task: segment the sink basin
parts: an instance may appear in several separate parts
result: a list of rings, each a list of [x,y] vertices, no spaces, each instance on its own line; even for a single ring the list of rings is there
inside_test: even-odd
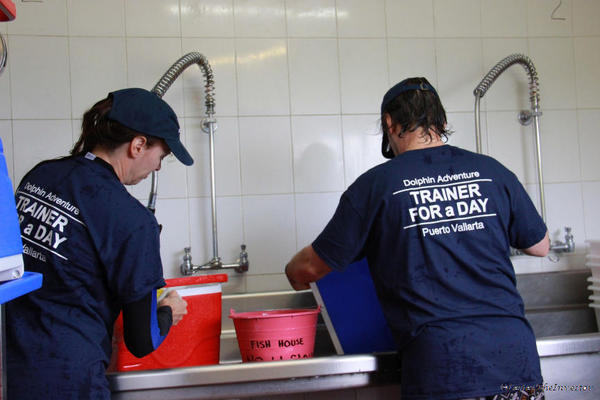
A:
[[[590,293],[587,289],[587,278],[590,274],[588,270],[578,270],[537,274],[524,274],[517,277],[518,286],[525,303],[525,312],[537,339],[598,332],[594,312],[588,305],[587,297]],[[280,291],[222,295],[222,325],[220,357],[220,363],[241,363],[241,357],[232,320],[228,318],[229,310],[233,308],[236,312],[292,308],[316,308],[317,304],[311,290],[299,291]],[[321,315],[318,322],[315,343],[315,357],[336,355],[335,348]]]
[[[388,396],[387,387],[397,387],[397,359],[395,353],[337,355],[322,319],[318,323],[314,357],[310,359],[252,363],[242,363],[232,322],[228,317],[230,307],[239,312],[272,309],[317,307],[311,291],[287,291],[223,295],[223,309],[220,364],[149,371],[138,371],[108,374],[113,400],[168,400],[183,399],[278,398],[286,394],[303,394],[312,392],[343,390],[339,392],[330,392],[334,398],[353,389],[367,391],[350,393],[355,397],[374,390]],[[594,388],[600,386],[600,334],[595,326],[595,318],[586,305],[588,270],[574,272],[542,274],[518,277],[518,285],[526,304],[526,314],[536,334],[544,381],[561,388],[584,384]],[[546,393],[547,400],[570,400],[573,392],[555,390],[553,386]],[[597,399],[596,391],[577,392],[577,398],[583,400]]]

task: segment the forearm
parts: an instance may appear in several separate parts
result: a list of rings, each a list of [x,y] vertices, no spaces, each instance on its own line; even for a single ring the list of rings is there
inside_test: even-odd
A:
[[[310,244],[304,248],[294,256],[286,266],[285,271],[290,283],[295,290],[301,290],[310,288],[309,283],[314,282],[320,279],[330,272],[331,268],[322,260],[314,250]]]
[[[173,322],[172,309],[168,306],[156,307],[156,291],[153,291],[143,298],[135,302],[124,304],[123,309],[124,339],[128,349],[131,353],[140,358],[154,351],[162,342],[168,333]]]

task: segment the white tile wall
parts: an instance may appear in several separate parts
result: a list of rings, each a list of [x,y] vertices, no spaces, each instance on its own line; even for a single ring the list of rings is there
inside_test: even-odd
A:
[[[553,0],[527,0],[528,10],[527,9],[528,18],[528,34],[531,36],[568,36],[572,30],[572,19],[571,0],[564,0],[558,3]]]
[[[284,115],[289,114],[289,82],[287,58],[287,48],[286,41],[282,39],[237,39],[236,44],[236,58],[238,90],[239,115]]]
[[[68,39],[64,37],[46,36],[25,36],[11,35],[8,40],[10,72],[12,108],[12,117],[18,119],[71,118],[70,78],[68,44]],[[36,62],[32,62],[35,58]]]
[[[0,74],[0,119],[10,119],[12,114],[11,105],[10,79],[10,73],[9,64],[7,63],[4,69]]]
[[[572,109],[576,107],[575,63],[572,38],[534,38],[529,40],[530,57],[534,62],[539,76],[540,92],[544,99],[539,101],[542,109],[557,108],[563,109],[568,108]],[[588,60],[580,59],[584,62]]]
[[[554,239],[562,239],[563,226],[572,225],[579,253],[555,263],[527,257],[513,261],[518,272],[534,272],[577,267],[585,238],[599,238],[597,202],[600,173],[597,132],[600,116],[598,68],[600,51],[599,4],[596,0],[564,0],[551,17],[559,2],[552,0],[380,0],[369,2],[354,0],[82,0],[56,0],[40,2],[17,2],[18,19],[0,26],[9,44],[9,66],[0,76],[0,132],[14,182],[39,160],[67,153],[78,133],[82,111],[110,91],[123,86],[152,88],[168,67],[184,54],[194,50],[206,55],[214,72],[218,127],[215,138],[220,253],[226,261],[237,259],[241,242],[246,242],[252,266],[245,277],[229,271],[228,292],[287,288],[283,267],[295,251],[311,241],[330,218],[341,192],[367,169],[385,160],[380,155],[379,106],[382,94],[393,84],[411,75],[425,76],[437,87],[448,113],[449,126],[456,131],[449,143],[474,150],[473,89],[486,72],[501,59],[517,51],[531,57],[539,73],[542,115],[540,121],[549,227]],[[174,83],[164,97],[179,115],[184,138],[197,163],[188,168],[167,157],[159,174],[158,216],[165,227],[160,243],[167,276],[177,276],[184,246],[191,245],[195,263],[205,262],[212,252],[208,168],[208,136],[199,129],[204,113],[204,82],[200,70],[193,65]],[[517,111],[528,106],[527,76],[519,66],[510,67],[495,83],[482,101],[483,150],[501,160],[525,182],[534,199],[537,191],[532,129],[515,123]],[[130,190],[145,203],[150,188],[148,179]]]
[[[72,147],[72,126],[70,120],[13,120],[13,146],[14,168],[15,181],[20,181],[27,171],[41,161],[46,159],[53,158],[63,155]]]
[[[127,75],[126,44],[124,38],[82,37],[72,37],[69,43],[71,81],[72,117],[81,116],[88,109],[99,100],[107,96],[110,91],[117,90],[127,86]]]
[[[488,154],[492,156],[505,165],[513,172],[514,172],[522,183],[537,183],[537,169],[535,155],[535,138],[531,126],[527,127],[521,126],[518,122],[514,112],[487,112],[487,126]]]
[[[337,32],[336,23],[336,13],[335,0],[286,0],[287,33],[289,37],[335,37]]]
[[[583,108],[600,107],[600,101],[598,94],[600,87],[600,81],[598,78],[598,72],[600,69],[600,37],[586,37],[584,38],[574,38],[574,47],[575,57],[578,61],[575,66],[576,85],[577,93],[577,106]]]
[[[596,35],[600,35],[600,24],[597,23],[597,19],[600,14],[600,2],[593,0],[572,0],[573,16],[573,34],[579,36]]]
[[[600,169],[598,166],[598,161],[600,145],[600,138],[597,133],[600,125],[600,110],[579,110],[577,114],[579,134],[578,138],[580,153],[581,172],[583,180],[593,180],[600,181]]]
[[[585,237],[589,240],[600,240],[600,224],[597,223],[600,219],[600,210],[597,205],[600,197],[600,182],[582,182],[583,203],[585,219]]]
[[[577,135],[573,135],[570,140],[564,141],[565,132],[577,132],[577,116],[575,110],[547,110],[540,119],[540,136],[543,131],[543,171],[544,181],[549,183],[568,182],[579,181],[581,176],[579,159],[580,155],[578,139]],[[529,133],[533,136],[530,125]]]
[[[387,36],[392,37],[409,37],[413,38],[420,37],[434,37],[434,15],[433,0],[385,0]]]
[[[547,223],[551,240],[559,240],[564,241],[564,227],[571,227],[575,241],[575,245],[580,248],[584,248],[585,230],[585,220],[583,212],[583,203],[581,183],[565,183],[545,184],[546,203]]]
[[[438,85],[437,90],[447,111],[473,111],[474,98],[472,92],[483,76],[482,59],[482,50],[481,39],[465,38],[467,39],[436,39],[436,61]]]
[[[367,115],[343,115],[342,121],[344,152],[345,186],[349,186],[359,175],[378,164],[387,161],[381,154],[381,135],[379,115],[373,114]]]
[[[379,107],[382,95],[389,88],[388,81],[388,72],[385,60],[387,60],[385,39],[339,39],[339,54],[341,85],[341,101],[342,113],[366,113],[379,112]]]
[[[289,73],[291,108],[291,114],[340,114],[340,81],[337,43],[336,39],[290,39],[288,43],[289,51]]]
[[[55,1],[35,2],[19,2],[17,6],[17,18],[8,24],[8,34],[37,35],[66,35],[68,31],[67,24],[67,4],[66,0],[53,0]]]
[[[2,154],[3,154],[7,169],[9,178],[10,178],[14,189],[18,183],[14,181],[13,166],[13,154],[12,125],[11,121],[7,120],[0,120],[0,139],[2,143]]]
[[[191,0],[180,0],[181,22],[182,36],[205,37],[234,37],[233,0],[207,0],[203,1]]]
[[[434,0],[434,13],[435,33],[437,37],[476,37],[481,36],[481,2],[478,0]]]
[[[93,0],[68,0],[67,5],[68,23],[70,35],[79,36],[113,36],[122,37],[125,33],[125,5],[123,1],[119,0],[107,0],[100,2]]]
[[[286,24],[284,0],[234,0],[234,11],[235,31],[237,36],[244,37],[284,37],[286,34]]]
[[[527,36],[527,3],[522,0],[505,0],[501,2],[493,0],[483,0],[481,3],[481,32],[484,37],[523,37]]]
[[[341,191],[344,187],[344,172],[341,121],[339,116],[299,116],[292,118],[293,151],[294,165],[294,184],[296,193],[335,191]]]
[[[384,0],[372,0],[368,2],[357,0],[336,0],[337,12],[338,33],[340,37],[383,37],[385,34],[385,23]]]
[[[476,150],[476,144],[475,125],[473,113],[447,113],[448,128],[452,131],[448,139],[448,144],[466,149],[475,152]],[[487,149],[487,144],[486,119],[482,117],[481,125],[482,149]],[[483,151],[488,154],[489,154],[489,151]]]
[[[240,130],[240,138],[242,181],[242,193],[247,194],[261,194],[288,193],[292,192],[293,184],[292,159],[290,121],[288,117],[251,117],[249,118],[240,118],[239,122]]]
[[[319,193],[297,194],[295,198],[295,203],[296,207],[295,211],[297,218],[296,226],[297,238],[297,247],[300,249],[312,243],[329,221],[334,213],[340,198],[342,192],[332,192],[330,193]]]
[[[403,80],[408,77],[413,77],[417,76],[424,77],[435,87],[437,87],[437,75],[436,62],[435,39],[419,39],[389,38],[387,42],[389,79],[389,87]]]
[[[294,211],[294,195],[267,195],[265,196],[247,196],[243,198],[243,205],[244,215],[243,221],[247,245],[249,254],[252,258],[252,265],[247,275],[259,275],[282,271],[285,265],[289,261],[290,255],[296,251],[296,240],[295,227],[296,219]]]
[[[125,2],[125,10],[126,32],[127,36],[138,36],[155,37],[159,36],[176,37],[181,35],[180,11],[179,0],[129,0]]]

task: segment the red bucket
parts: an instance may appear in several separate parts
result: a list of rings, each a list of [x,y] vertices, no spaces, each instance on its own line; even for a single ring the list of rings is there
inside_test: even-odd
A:
[[[219,364],[220,348],[221,320],[221,282],[227,282],[227,274],[217,274],[170,279],[166,280],[166,287],[174,288],[187,303],[187,314],[176,326],[172,326],[166,338],[156,350],[143,358],[137,358],[127,350],[123,337],[122,313],[120,314],[114,326],[113,343],[113,357],[109,371],[126,371],[160,369],[215,364]]]
[[[237,313],[231,308],[229,318],[233,319],[240,351],[243,362],[284,360],[312,358],[314,350],[317,318],[320,311],[320,306],[316,309],[294,309],[272,310]]]

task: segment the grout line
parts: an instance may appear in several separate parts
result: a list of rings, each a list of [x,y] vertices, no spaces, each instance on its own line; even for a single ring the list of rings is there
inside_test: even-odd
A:
[[[294,156],[294,129],[292,121],[292,91],[290,67],[291,66],[290,51],[290,38],[288,33],[287,12],[287,2],[283,1],[284,13],[284,21],[286,36],[285,42],[286,44],[287,79],[288,89],[288,109],[289,113],[288,117],[288,121],[290,133],[291,169],[292,193],[293,213],[294,235],[295,237],[296,251],[300,250],[299,249],[298,221],[297,208],[296,183],[296,179]]]

